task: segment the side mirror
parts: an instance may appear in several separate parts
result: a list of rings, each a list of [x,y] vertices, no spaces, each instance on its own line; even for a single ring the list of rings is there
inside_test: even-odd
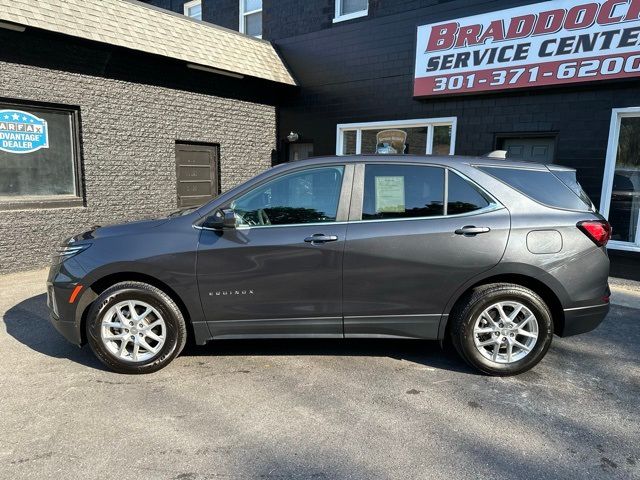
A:
[[[222,209],[215,212],[215,213],[206,219],[202,226],[206,228],[214,229],[218,230],[227,229],[232,229],[236,228],[236,217],[234,211],[230,209]]]

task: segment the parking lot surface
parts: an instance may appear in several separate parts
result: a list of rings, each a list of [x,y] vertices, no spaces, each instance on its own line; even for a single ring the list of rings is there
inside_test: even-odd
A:
[[[128,376],[107,372],[86,347],[81,350],[67,343],[48,323],[44,291],[45,271],[0,276],[0,478],[184,479],[319,479],[364,478],[533,479],[640,478],[640,309],[633,296],[615,306],[603,324],[593,333],[566,339],[556,337],[546,358],[532,371],[514,378],[491,378],[472,371],[451,352],[442,352],[436,342],[402,341],[218,341],[203,347],[191,346],[165,370],[146,376]]]

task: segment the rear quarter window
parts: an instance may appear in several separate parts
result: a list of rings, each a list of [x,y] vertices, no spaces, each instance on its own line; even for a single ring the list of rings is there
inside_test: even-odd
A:
[[[568,187],[587,205],[593,209],[593,204],[592,202],[578,181],[576,176],[576,172],[572,170],[557,170],[551,169],[552,173],[562,181]]]
[[[533,170],[517,168],[497,167],[490,167],[480,166],[479,169],[491,175],[534,200],[545,205],[553,207],[571,210],[591,210],[591,203],[579,196],[561,180],[548,170]]]
[[[450,170],[448,176],[447,205],[447,215],[455,215],[468,213],[488,207],[491,203],[490,199],[485,196],[480,190],[457,174]]]

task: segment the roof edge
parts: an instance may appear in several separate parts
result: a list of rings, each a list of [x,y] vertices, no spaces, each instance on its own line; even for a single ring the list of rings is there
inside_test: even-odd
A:
[[[135,0],[103,0],[92,2],[85,0],[40,0],[36,6],[29,0],[0,0],[0,20],[18,31],[32,29],[53,32],[67,36],[164,57],[214,70],[289,86],[298,86],[296,79],[277,49],[270,41],[249,36],[234,30],[191,18],[177,12],[170,11]]]

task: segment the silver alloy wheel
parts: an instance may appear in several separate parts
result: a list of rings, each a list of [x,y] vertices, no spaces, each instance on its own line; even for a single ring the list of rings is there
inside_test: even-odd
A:
[[[525,357],[533,350],[538,338],[538,322],[531,310],[521,303],[514,301],[503,301],[492,305],[485,309],[476,320],[473,330],[474,343],[479,352],[486,358],[491,361],[502,364],[507,364],[519,361]]]
[[[139,300],[126,300],[118,303],[110,308],[104,315],[101,322],[101,340],[108,351],[118,359],[130,362],[144,362],[156,355],[164,345],[166,338],[166,325],[164,320],[157,310],[147,303]]]

